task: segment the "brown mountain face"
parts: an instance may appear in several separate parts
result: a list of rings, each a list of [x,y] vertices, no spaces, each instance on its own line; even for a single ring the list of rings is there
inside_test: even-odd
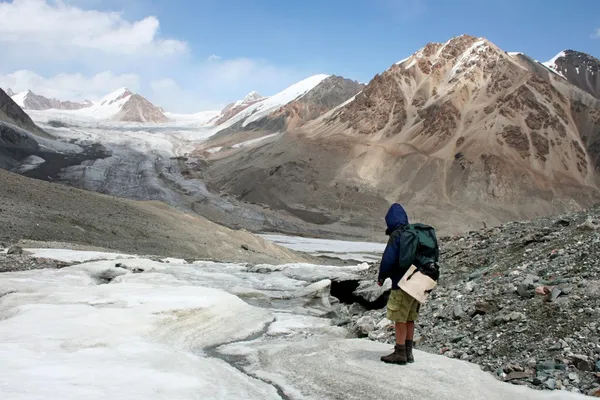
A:
[[[317,222],[379,227],[390,202],[399,201],[406,206],[412,218],[431,223],[448,233],[479,227],[484,223],[495,223],[585,207],[600,198],[599,158],[600,138],[599,101],[542,66],[527,65],[527,59],[509,55],[487,40],[464,35],[443,43],[432,43],[376,77],[351,101],[259,148],[244,150],[213,163],[207,174],[214,189],[230,193],[252,203],[282,204],[320,215]]]
[[[300,98],[287,104],[263,119],[249,124],[243,130],[262,130],[270,132],[282,131],[294,129],[309,121],[319,117],[348,100],[364,89],[366,85],[338,76],[330,76],[310,91]]]
[[[220,116],[218,118],[215,122],[215,125],[220,125],[232,118],[239,113],[254,104],[265,99],[265,98],[256,92],[251,92],[242,100],[228,104],[221,112]]]
[[[267,134],[282,132],[293,130],[312,120],[321,116],[348,100],[364,89],[366,85],[338,76],[330,76],[299,98],[281,107],[263,118],[245,125],[243,120],[219,132],[203,145],[200,150],[217,146],[226,146]]]
[[[93,103],[87,100],[82,103],[67,101],[61,101],[54,98],[50,99],[40,95],[38,95],[29,90],[25,96],[23,104],[25,109],[34,110],[46,110],[50,109],[67,110],[76,110],[89,107],[93,105]]]
[[[131,93],[127,91],[118,99],[126,97],[126,95],[130,97],[121,108],[121,110],[112,118],[117,121],[128,122],[151,122],[155,123],[168,122],[169,120],[161,110],[149,101],[140,95]]]

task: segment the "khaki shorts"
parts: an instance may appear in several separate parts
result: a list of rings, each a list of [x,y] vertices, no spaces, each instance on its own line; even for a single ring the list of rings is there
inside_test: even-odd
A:
[[[391,291],[387,305],[387,317],[390,321],[403,323],[415,321],[417,319],[420,308],[420,303],[401,289],[399,290],[391,290]]]

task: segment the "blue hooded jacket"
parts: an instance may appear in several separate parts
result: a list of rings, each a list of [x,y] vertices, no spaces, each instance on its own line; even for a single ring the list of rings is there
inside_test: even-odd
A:
[[[417,242],[413,235],[405,232],[402,228],[409,224],[408,217],[404,209],[400,204],[394,203],[389,209],[385,217],[387,227],[386,234],[390,236],[386,247],[382,256],[379,272],[378,281],[382,282],[389,277],[392,281],[392,290],[399,290],[398,283],[402,277],[411,266],[415,257]]]

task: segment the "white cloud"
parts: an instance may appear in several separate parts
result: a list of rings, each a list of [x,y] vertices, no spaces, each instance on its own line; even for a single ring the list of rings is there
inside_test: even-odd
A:
[[[196,112],[209,109],[217,109],[255,90],[264,95],[271,95],[317,71],[302,71],[276,65],[268,61],[249,58],[223,58],[215,54],[192,55],[185,41],[161,37],[158,17],[150,16],[137,20],[127,20],[124,13],[94,10],[90,8],[114,6],[119,7],[119,3],[134,2],[141,7],[146,3],[136,0],[15,0],[8,2],[0,0],[0,87],[21,91],[30,89],[39,94],[64,100],[97,99],[117,88],[125,86],[147,97],[154,103],[174,112]]]
[[[272,95],[292,84],[310,75],[291,69],[280,67],[263,60],[256,60],[245,58],[232,59],[226,60],[214,59],[193,66],[180,74],[177,80],[167,77],[155,80],[150,83],[152,91],[151,100],[162,104],[169,110],[181,112],[195,112],[203,110],[214,110],[222,108],[225,104],[234,101],[255,90],[264,95]]]
[[[114,75],[110,72],[104,72],[91,76],[87,77],[81,74],[59,74],[53,77],[47,78],[28,70],[20,70],[6,75],[0,75],[0,87],[5,89],[10,88],[16,93],[30,89],[37,94],[52,98],[56,98],[60,100],[68,100],[79,101],[87,99],[93,100],[98,99],[110,92],[121,87],[127,87],[135,91],[140,88],[139,76],[132,74]]]
[[[163,55],[179,54],[187,49],[187,43],[176,40],[158,38],[159,22],[156,17],[150,16],[133,23],[122,18],[122,13],[80,9],[60,1],[52,3],[45,0],[14,0],[10,3],[0,2],[0,42],[40,45],[45,47],[93,50],[111,54],[129,54],[143,53]]]

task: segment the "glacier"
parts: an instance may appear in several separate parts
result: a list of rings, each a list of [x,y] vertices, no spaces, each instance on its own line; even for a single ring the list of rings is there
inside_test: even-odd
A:
[[[134,255],[123,257],[116,253],[82,252],[65,249],[30,249],[36,255],[80,263],[66,268],[0,273],[0,398],[9,400],[62,399],[255,399],[449,399],[585,399],[582,395],[566,392],[542,392],[499,382],[474,364],[416,351],[417,363],[407,366],[391,366],[380,362],[379,357],[390,350],[390,346],[361,339],[352,339],[344,328],[335,326],[327,317],[337,302],[328,294],[331,280],[357,277],[367,266],[363,264],[343,267],[302,264],[268,265],[228,264],[213,262],[188,262],[176,259],[155,261]]]

